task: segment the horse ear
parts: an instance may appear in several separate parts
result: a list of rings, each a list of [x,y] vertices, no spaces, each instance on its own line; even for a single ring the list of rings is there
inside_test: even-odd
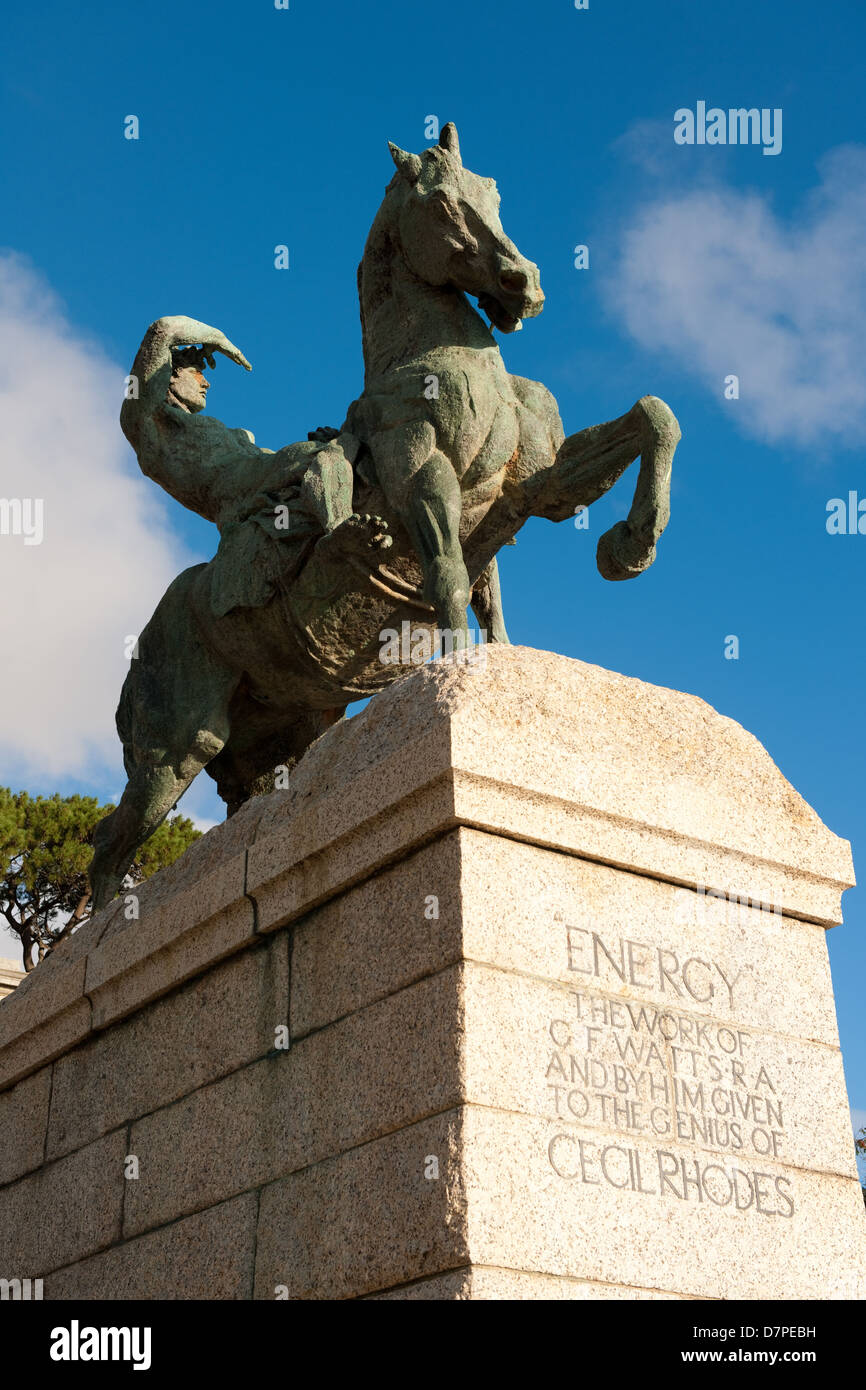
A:
[[[409,182],[414,184],[420,176],[422,169],[421,159],[416,154],[407,152],[389,141],[389,149],[395,165],[399,173]]]
[[[458,134],[456,126],[453,122],[448,122],[442,129],[439,140],[439,145],[453,155],[458,162],[462,162],[461,159]]]

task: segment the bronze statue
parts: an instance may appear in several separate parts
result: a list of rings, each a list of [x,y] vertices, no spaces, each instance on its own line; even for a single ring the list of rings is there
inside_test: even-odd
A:
[[[670,471],[680,428],[664,401],[645,395],[624,416],[565,438],[555,399],[543,385],[508,373],[492,330],[512,332],[543,309],[539,273],[502,231],[495,183],[463,167],[455,127],[448,124],[436,145],[417,156],[390,146],[396,169],[369,235],[358,275],[365,364],[364,392],[349,408],[342,432],[324,429],[275,453],[257,447],[251,434],[202,415],[208,385],[203,369],[217,351],[249,370],[245,356],[218,330],[184,317],[160,319],[149,328],[132,368],[139,395],[125,401],[120,420],[144,470],[185,505],[216,522],[222,535],[215,560],[186,570],[170,586],[140,638],[116,715],[128,779],[121,803],[97,828],[90,876],[95,910],[114,897],[137,847],[152,833],[203,767],[213,776],[230,814],[253,794],[273,788],[275,767],[293,765],[351,702],[378,692],[406,670],[382,657],[383,634],[402,625],[447,631],[458,649],[466,639],[468,604],[491,641],[506,641],[495,555],[532,515],[560,522],[603,495],[638,456],[641,461],[631,512],[598,541],[597,567],[607,580],[629,579],[649,567],[669,514]]]

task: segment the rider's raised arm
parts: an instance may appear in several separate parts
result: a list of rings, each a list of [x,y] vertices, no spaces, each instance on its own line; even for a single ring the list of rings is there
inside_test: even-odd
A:
[[[201,344],[204,357],[219,351],[248,370],[250,366],[243,354],[217,329],[186,316],[171,316],[158,319],[148,328],[137,354],[131,372],[131,394],[122,403],[120,424],[135,452],[141,469],[186,505],[202,510],[195,500],[199,491],[197,458],[201,450],[195,412],[203,407],[204,398],[192,406],[180,407],[166,403],[174,367],[173,350],[183,345]]]
[[[138,454],[141,446],[148,447],[155,411],[165,402],[172,374],[172,349],[185,344],[203,341],[202,332],[213,336],[216,331],[183,315],[159,318],[147,329],[134,361],[129,380],[131,394],[123,401],[120,419],[122,430]]]

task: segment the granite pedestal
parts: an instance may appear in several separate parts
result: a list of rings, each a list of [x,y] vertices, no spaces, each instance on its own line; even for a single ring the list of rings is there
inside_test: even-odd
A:
[[[866,1218],[856,1170],[825,938],[853,876],[849,845],[826,828],[751,735],[698,699],[537,650],[493,647],[481,662],[438,662],[414,672],[314,745],[284,788],[250,803],[160,875],[89,921],[0,1006],[0,1278],[43,1278],[45,1298],[298,1299],[822,1299],[866,1294]]]

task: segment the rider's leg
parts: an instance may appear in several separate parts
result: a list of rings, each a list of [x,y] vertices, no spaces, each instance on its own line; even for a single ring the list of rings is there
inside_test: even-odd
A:
[[[312,457],[305,471],[300,490],[300,503],[304,511],[310,512],[318,519],[326,533],[332,531],[352,514],[354,475],[352,466],[336,438]]]

